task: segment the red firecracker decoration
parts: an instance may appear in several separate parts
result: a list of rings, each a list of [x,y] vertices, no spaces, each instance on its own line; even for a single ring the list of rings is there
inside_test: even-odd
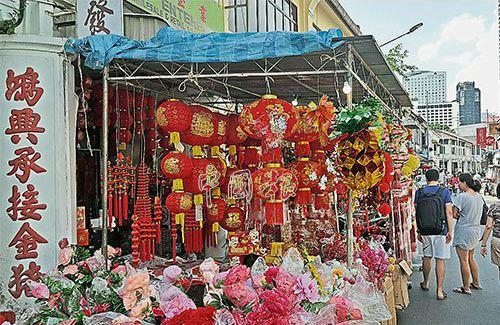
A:
[[[297,114],[292,105],[286,101],[278,99],[273,95],[264,95],[261,99],[244,106],[239,119],[242,130],[253,138],[263,140],[267,147],[279,147],[283,139],[289,137],[294,133],[297,120]]]

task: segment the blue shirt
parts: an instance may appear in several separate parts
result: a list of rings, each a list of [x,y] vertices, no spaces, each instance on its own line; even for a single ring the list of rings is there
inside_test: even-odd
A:
[[[419,193],[421,192],[426,193],[437,193],[439,189],[440,185],[426,185],[417,191],[415,195],[415,202],[417,201]],[[443,188],[442,197],[442,201],[444,205],[443,209],[445,209],[446,204],[450,203],[451,205],[452,203],[452,199],[450,191],[446,188]],[[441,235],[447,235],[448,231],[448,226],[446,221],[444,229]],[[445,215],[447,219],[446,213],[445,211]]]

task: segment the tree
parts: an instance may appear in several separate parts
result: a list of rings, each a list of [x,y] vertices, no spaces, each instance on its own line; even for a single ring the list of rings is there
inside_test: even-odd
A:
[[[18,27],[22,22],[24,18],[27,0],[20,0],[19,3],[19,8],[10,13],[11,19],[5,20],[0,20],[0,34],[14,34],[16,27]]]
[[[403,49],[402,43],[398,43],[395,47],[391,48],[387,54],[385,54],[385,58],[388,64],[392,70],[401,76],[403,76],[407,73],[416,71],[418,68],[415,66],[406,64],[405,61],[409,54],[409,50]]]

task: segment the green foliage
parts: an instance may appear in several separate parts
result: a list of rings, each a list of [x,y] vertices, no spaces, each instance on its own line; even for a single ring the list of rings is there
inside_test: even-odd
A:
[[[438,130],[443,131],[454,132],[450,127],[446,125],[434,124],[430,124],[429,127],[430,130]]]
[[[393,71],[402,76],[409,72],[413,72],[419,69],[415,66],[406,64],[405,61],[409,54],[409,50],[403,49],[401,42],[395,46],[396,47],[391,48],[387,54],[385,54],[385,58],[389,66]]]
[[[301,305],[307,312],[316,314],[329,303],[325,302],[321,302],[313,303],[306,300],[305,300],[301,302]]]
[[[381,115],[382,108],[380,102],[376,99],[372,98],[368,98],[356,105],[353,105],[352,109],[343,108],[337,116],[337,124],[335,129],[338,133],[343,134],[347,133],[351,134],[364,129],[375,124],[377,122]]]
[[[5,34],[10,35],[15,33],[15,31],[16,27],[20,25],[22,22],[24,18],[25,11],[26,5],[27,0],[20,0],[18,9],[11,13],[10,12],[11,19],[7,20],[0,21],[0,34]]]

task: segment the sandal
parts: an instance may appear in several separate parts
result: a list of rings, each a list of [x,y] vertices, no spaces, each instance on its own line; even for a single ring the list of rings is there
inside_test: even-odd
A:
[[[469,289],[468,291],[463,288],[464,287],[458,287],[460,288],[455,288],[454,287],[453,292],[457,293],[470,295],[471,293],[471,292]]]
[[[444,300],[448,297],[447,293],[443,291],[443,296],[439,297],[441,296],[437,296],[437,300]]]
[[[473,283],[471,283],[470,286],[472,289],[477,290],[482,290],[484,289],[480,286],[478,286]]]
[[[429,289],[430,288],[426,287],[423,286],[424,282],[421,282],[420,284],[420,288],[424,291],[429,291]]]

